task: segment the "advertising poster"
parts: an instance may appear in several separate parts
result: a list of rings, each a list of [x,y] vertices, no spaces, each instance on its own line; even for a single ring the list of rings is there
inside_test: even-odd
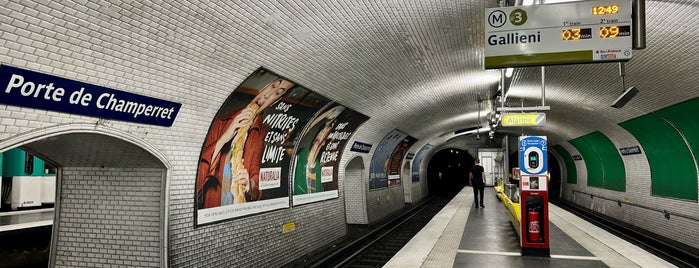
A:
[[[400,177],[402,169],[401,165],[402,163],[403,157],[409,149],[418,139],[408,136],[399,142],[399,143],[394,149],[391,155],[389,164],[388,179],[388,188],[396,186],[401,185],[401,177]]]
[[[289,168],[294,148],[294,141],[313,115],[331,101],[298,85],[263,69],[259,69],[240,84],[223,104],[213,121],[206,136],[199,162],[196,185],[197,224],[204,224],[289,207]]]
[[[338,171],[339,161],[344,148],[351,136],[360,125],[368,119],[368,117],[336,103],[332,103],[319,112],[306,126],[302,135],[295,153],[296,161],[293,182],[293,204],[298,205],[330,199],[338,197]]]
[[[417,140],[400,131],[395,129],[394,129],[385,136],[378,145],[372,157],[370,168],[369,189],[376,189],[387,188],[389,185],[389,175],[392,175],[393,180],[396,180],[396,174],[398,175],[398,182],[400,179],[400,162],[405,151]],[[399,153],[400,160],[396,160],[397,164],[392,165],[394,158],[398,157]],[[394,165],[398,165],[398,168],[394,170]],[[391,173],[396,173],[394,174],[389,174],[389,168],[391,169]],[[400,144],[402,148],[398,148]]]
[[[412,182],[419,182],[420,179],[419,174],[419,167],[423,159],[434,147],[434,146],[430,144],[426,144],[419,150],[413,161],[411,171],[412,169]]]

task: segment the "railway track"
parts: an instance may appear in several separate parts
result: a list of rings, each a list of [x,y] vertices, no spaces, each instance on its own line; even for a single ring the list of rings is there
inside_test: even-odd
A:
[[[381,225],[372,231],[341,248],[333,252],[324,258],[311,265],[311,267],[381,267],[386,263],[440,211],[451,199],[451,197],[433,197],[394,219]]]

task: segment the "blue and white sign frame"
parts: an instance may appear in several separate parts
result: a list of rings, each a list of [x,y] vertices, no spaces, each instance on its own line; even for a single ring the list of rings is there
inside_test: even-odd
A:
[[[519,141],[519,161],[521,172],[522,174],[531,175],[544,175],[548,173],[547,156],[547,136],[520,136]]]

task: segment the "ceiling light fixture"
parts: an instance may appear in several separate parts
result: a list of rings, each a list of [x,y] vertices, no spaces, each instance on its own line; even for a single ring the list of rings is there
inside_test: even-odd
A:
[[[619,109],[628,103],[632,98],[636,96],[639,92],[637,88],[633,86],[626,89],[624,77],[625,77],[625,66],[624,62],[619,62],[619,70],[622,86],[623,93],[612,103],[611,107]]]

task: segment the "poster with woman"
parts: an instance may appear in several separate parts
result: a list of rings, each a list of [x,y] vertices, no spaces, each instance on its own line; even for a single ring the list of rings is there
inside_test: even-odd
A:
[[[379,189],[400,184],[400,165],[404,154],[417,139],[414,138],[396,129],[394,129],[385,136],[378,145],[372,157],[370,168],[369,189]],[[392,180],[391,184],[388,180]]]
[[[368,119],[368,117],[341,105],[333,103],[322,109],[305,128],[295,153],[296,157],[293,182],[293,205],[299,205],[338,197],[338,169],[339,161],[346,144],[351,136],[360,125]]]
[[[388,188],[396,186],[401,185],[401,176],[402,166],[401,166],[404,156],[409,149],[417,140],[417,139],[410,136],[406,136],[406,137],[402,139],[394,149],[391,155],[388,166]]]
[[[289,207],[289,171],[295,139],[314,114],[320,109],[330,103],[328,99],[306,89],[289,80],[260,68],[240,84],[223,104],[212,122],[204,142],[198,165],[195,196],[197,225],[204,224]]]

